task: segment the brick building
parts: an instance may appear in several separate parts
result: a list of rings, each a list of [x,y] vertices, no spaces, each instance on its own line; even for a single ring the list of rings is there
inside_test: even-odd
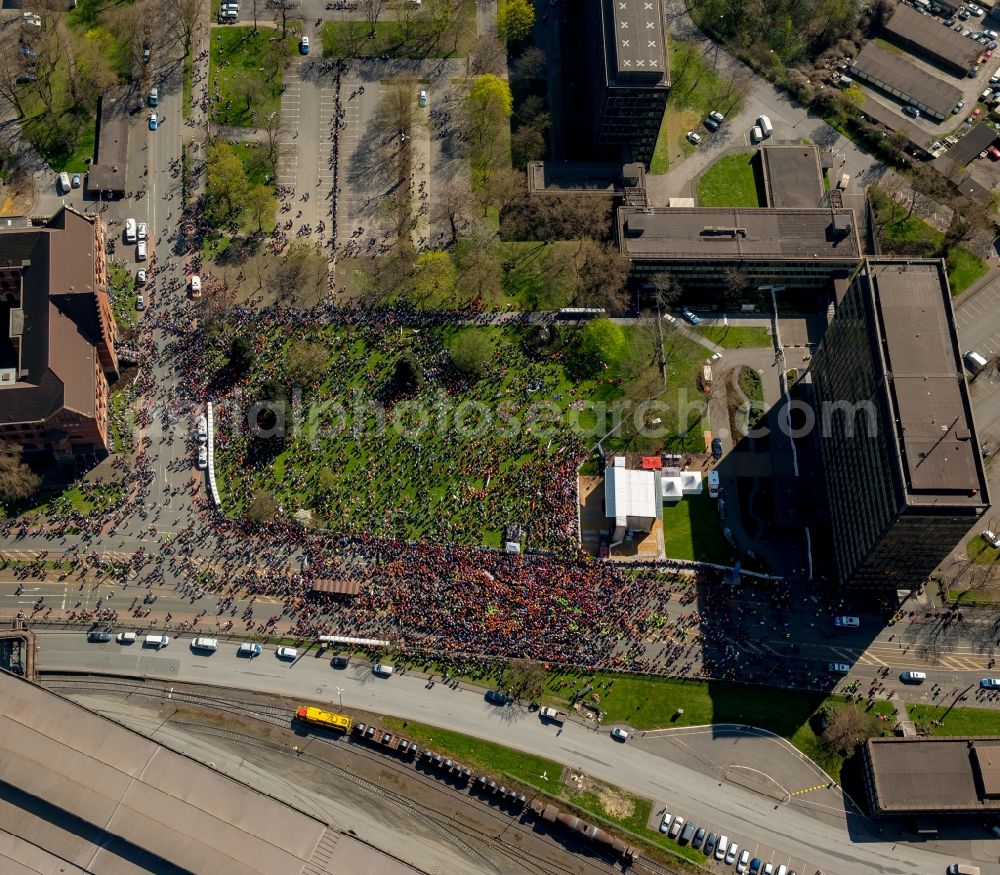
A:
[[[100,221],[65,207],[45,225],[0,230],[0,360],[0,438],[23,446],[26,456],[68,459],[75,455],[103,458],[109,452],[108,425],[109,383],[118,377],[118,364],[114,348],[116,330],[107,285],[103,228]]]

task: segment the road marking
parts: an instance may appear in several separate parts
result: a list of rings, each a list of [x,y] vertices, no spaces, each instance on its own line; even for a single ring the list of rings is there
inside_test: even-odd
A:
[[[808,793],[813,792],[818,790],[827,789],[828,784],[820,784],[812,787],[807,788],[790,793],[789,795],[793,797],[800,796]]]

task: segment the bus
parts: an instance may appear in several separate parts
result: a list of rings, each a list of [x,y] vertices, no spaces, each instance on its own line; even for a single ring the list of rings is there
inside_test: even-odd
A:
[[[606,311],[602,308],[562,308],[557,311],[557,317],[561,319],[574,320],[588,320],[605,316]]]

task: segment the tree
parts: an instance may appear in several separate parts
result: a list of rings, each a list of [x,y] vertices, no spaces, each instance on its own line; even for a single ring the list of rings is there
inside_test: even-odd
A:
[[[242,103],[244,115],[249,117],[254,110],[255,106],[262,104],[267,98],[264,85],[256,78],[248,76],[243,76],[234,83],[236,102]]]
[[[330,354],[326,347],[320,344],[300,339],[292,342],[286,356],[286,372],[293,385],[313,386],[321,382],[326,374],[330,361]]]
[[[429,309],[445,309],[452,301],[454,297],[457,277],[457,271],[450,254],[440,249],[421,253],[416,260],[413,281],[413,295],[418,304]]]
[[[880,723],[875,715],[863,711],[852,704],[830,708],[825,713],[825,726],[822,737],[826,745],[832,750],[845,757],[851,755],[859,745],[867,739],[881,734]]]
[[[486,74],[503,75],[506,69],[506,53],[499,41],[490,36],[483,35],[479,37],[470,60],[470,72],[475,75]]]
[[[517,80],[544,79],[547,75],[547,58],[544,50],[536,46],[527,46],[513,62],[510,73],[510,79]]]
[[[268,522],[274,519],[277,514],[279,509],[278,504],[273,494],[266,490],[256,490],[251,504],[247,511],[247,518],[251,521],[260,524]]]
[[[575,306],[599,308],[615,312],[627,310],[628,300],[626,285],[630,268],[629,260],[613,246],[586,238],[578,241],[568,241],[550,251],[546,264],[546,273],[552,282],[561,283]]]
[[[396,395],[410,394],[423,386],[424,378],[423,370],[415,355],[410,350],[406,350],[397,361],[394,368],[391,388]]]
[[[507,0],[506,4],[501,4],[498,10],[497,20],[498,35],[503,42],[514,42],[524,40],[530,35],[535,19],[535,11],[529,0]]]
[[[544,666],[540,663],[522,659],[516,659],[509,662],[502,676],[501,683],[502,689],[516,699],[537,699],[542,694],[547,676]]]
[[[239,377],[245,375],[249,372],[255,360],[256,352],[251,341],[244,335],[235,335],[231,343],[228,358],[229,368]]]
[[[647,284],[653,294],[659,313],[678,301],[682,293],[682,288],[678,280],[671,275],[664,272],[656,272],[649,277]]]
[[[745,272],[733,267],[728,267],[723,272],[723,294],[728,299],[733,299],[738,297],[745,291],[749,284],[749,277]]]
[[[269,186],[262,184],[255,184],[248,189],[245,198],[245,212],[247,217],[256,228],[257,233],[264,233],[267,227],[273,226],[273,221],[277,207],[277,202],[273,191]]]
[[[470,135],[478,142],[485,136],[495,136],[496,130],[500,123],[510,118],[513,111],[513,100],[509,85],[506,81],[493,74],[483,74],[474,78],[465,102],[466,110],[470,125]]]
[[[0,442],[0,501],[7,502],[16,502],[28,498],[37,490],[41,482],[41,478],[31,470],[23,460],[21,447],[8,442]]]
[[[858,88],[853,86],[846,89],[839,90],[833,94],[831,101],[832,107],[842,124],[855,119],[859,116],[864,102],[864,93]]]
[[[376,26],[378,21],[388,4],[386,0],[361,0],[361,6],[365,20],[368,24],[370,29],[370,36],[373,40],[376,35]]]
[[[235,222],[244,205],[249,186],[242,162],[228,143],[218,142],[209,148],[206,164],[206,194],[208,201],[206,216],[210,222],[217,226],[229,225]]]
[[[625,356],[629,346],[623,329],[609,319],[603,318],[589,321],[580,329],[573,345],[573,353],[579,370],[588,373],[597,373],[607,368],[614,368]]]
[[[475,199],[464,174],[457,174],[444,182],[438,189],[436,200],[431,203],[431,222],[447,222],[450,230],[450,241],[453,246],[457,242],[460,230],[464,227],[475,205]]]
[[[491,337],[481,329],[470,327],[462,330],[456,334],[450,345],[450,352],[453,363],[464,374],[478,380],[485,374],[487,366],[493,359],[496,353],[496,347]]]
[[[326,257],[317,245],[304,241],[296,241],[287,248],[285,256],[280,260],[274,260],[270,275],[270,282],[278,299],[287,304],[308,307],[314,306],[322,300],[328,288],[329,278],[329,265]]]
[[[185,57],[190,54],[194,35],[203,6],[201,0],[166,0],[165,7],[169,21],[174,25],[173,29],[181,34]]]
[[[270,4],[274,12],[276,22],[280,21],[282,43],[287,39],[289,14],[299,7],[299,0],[271,0]]]
[[[74,107],[88,109],[94,106],[99,95],[112,86],[118,79],[109,61],[106,47],[87,35],[79,43],[78,49],[74,55],[70,80],[70,89]]]
[[[261,61],[266,80],[270,82],[275,82],[279,81],[290,60],[292,49],[285,38],[278,40],[269,40],[264,47],[262,54]]]
[[[278,162],[284,151],[283,142],[286,138],[287,132],[282,125],[280,112],[272,111],[258,121],[258,127],[263,131],[265,136],[264,143],[266,159],[269,166],[271,175],[275,175]]]

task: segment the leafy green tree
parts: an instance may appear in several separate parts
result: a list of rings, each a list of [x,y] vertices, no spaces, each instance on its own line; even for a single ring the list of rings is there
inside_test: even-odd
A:
[[[33,494],[38,488],[41,482],[40,477],[31,470],[23,460],[20,447],[4,441],[0,446],[0,501],[7,502],[14,502],[22,500]]]
[[[206,191],[207,203],[206,218],[215,226],[231,225],[235,223],[246,201],[249,185],[243,165],[233,149],[226,143],[219,142],[212,145],[208,152],[206,167]]]
[[[507,0],[506,4],[501,4],[498,10],[497,21],[498,34],[501,40],[508,42],[514,42],[524,40],[530,35],[535,19],[535,9],[529,0]]]
[[[607,368],[614,368],[626,356],[628,349],[628,341],[622,328],[607,318],[593,320],[585,324],[579,332],[573,347],[573,354],[579,369],[588,373],[597,373]]]
[[[300,339],[292,342],[288,350],[286,358],[286,371],[293,385],[299,385],[312,386],[322,381],[329,366],[330,360],[330,354],[326,347],[320,344]]]
[[[494,136],[497,128],[501,122],[510,118],[513,112],[513,100],[509,85],[505,80],[493,74],[488,73],[475,77],[472,81],[465,104],[470,124],[470,133],[476,141],[487,135]]]
[[[262,184],[256,184],[249,188],[246,194],[245,209],[247,218],[256,229],[257,233],[263,233],[273,227],[277,203],[274,192],[269,186]]]
[[[478,379],[483,376],[489,363],[494,357],[496,353],[496,347],[491,337],[483,329],[469,327],[456,334],[450,346],[450,352],[453,363],[460,371],[468,376]]]
[[[451,255],[447,251],[435,250],[422,253],[416,259],[413,281],[414,299],[421,305],[428,308],[445,307],[454,299],[457,277],[457,271]]]

